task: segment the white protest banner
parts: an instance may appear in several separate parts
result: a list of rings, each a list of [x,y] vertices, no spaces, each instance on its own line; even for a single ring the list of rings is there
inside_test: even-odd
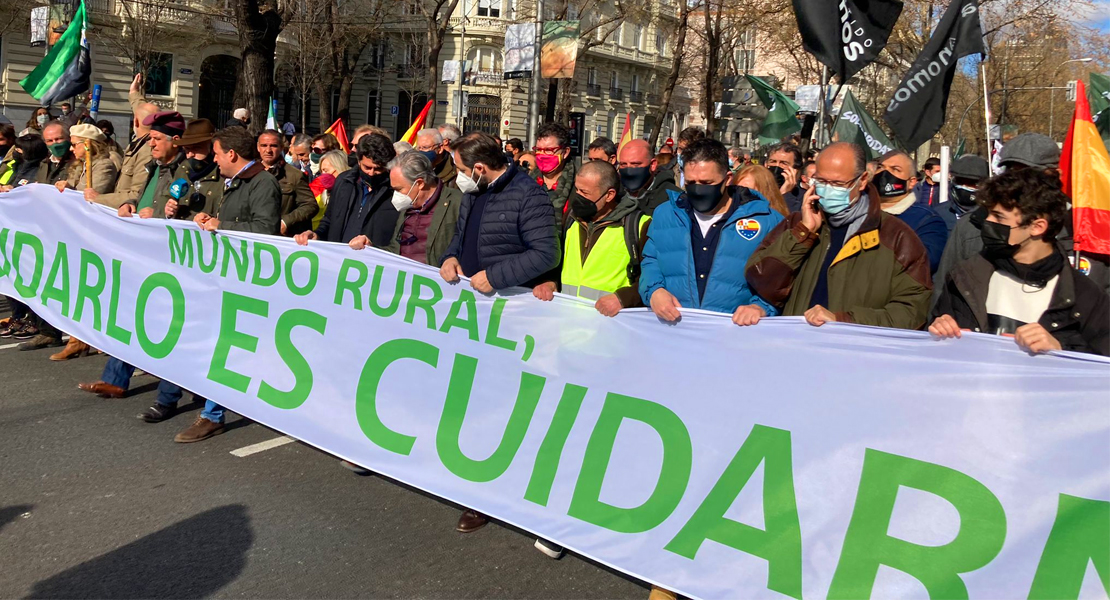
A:
[[[22,300],[55,325],[92,345],[298,439],[454,502],[494,516],[622,571],[695,598],[826,597],[1058,598],[1105,594],[1110,573],[1110,360],[1078,355],[1028,357],[1011,340],[976,334],[939,342],[924,333],[834,324],[814,329],[799,319],[769,319],[751,328],[734,327],[727,316],[687,311],[678,325],[665,325],[643,309],[602,318],[590,304],[565,297],[544,304],[527,295],[488,297],[441,281],[436,270],[383,252],[315,242],[304,248],[278,237],[201,232],[189,222],[119,218],[73,193],[35,185],[0,195],[0,292]]]

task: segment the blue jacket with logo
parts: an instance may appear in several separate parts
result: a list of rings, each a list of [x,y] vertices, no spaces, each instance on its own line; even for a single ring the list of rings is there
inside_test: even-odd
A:
[[[657,289],[663,288],[675,296],[682,307],[730,313],[742,305],[755,304],[763,308],[770,317],[779,312],[750,289],[745,277],[746,263],[766,235],[783,220],[783,216],[771,208],[769,202],[756,191],[745,188],[729,188],[734,202],[742,202],[723,225],[703,299],[699,299],[691,237],[692,224],[687,196],[675,194],[670,201],[656,208],[648,232],[648,239],[643,252],[639,290],[645,304],[650,306],[650,298]]]

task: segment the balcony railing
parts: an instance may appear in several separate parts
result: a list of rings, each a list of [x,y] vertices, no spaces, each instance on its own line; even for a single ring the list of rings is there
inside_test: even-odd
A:
[[[471,84],[482,85],[500,85],[504,82],[503,71],[483,71],[481,72],[472,73]]]
[[[629,92],[630,102],[642,103],[644,99],[644,93],[641,91],[634,90]]]
[[[610,88],[610,100],[623,100],[624,92],[622,88]]]
[[[661,97],[659,94],[649,93],[646,98],[649,105],[659,105],[661,102]]]
[[[597,84],[587,84],[587,95],[591,97],[601,97],[601,86]]]

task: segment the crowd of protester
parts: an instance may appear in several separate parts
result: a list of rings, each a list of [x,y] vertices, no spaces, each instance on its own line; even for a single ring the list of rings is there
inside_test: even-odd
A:
[[[1000,172],[992,176],[984,158],[965,154],[950,164],[947,200],[942,203],[940,162],[930,157],[919,171],[909,154],[895,150],[868,164],[863,148],[840,142],[808,154],[789,141],[770,147],[760,165],[747,150],[727,147],[692,127],[657,149],[641,138],[617,147],[609,138],[594,139],[580,159],[572,154],[570,131],[552,122],[538,128],[535,147],[446,124],[417,132],[415,145],[395,145],[384,130],[366,124],[355,128],[348,155],[334,136],[295,134],[289,127],[248,134],[249,114],[239,114],[222,130],[203,118],[190,120],[145,101],[138,77],[131,88],[133,138],[124,148],[114,143],[111,124],[68,123],[40,109],[18,136],[11,125],[0,126],[0,192],[34,182],[80,191],[86,200],[113,208],[121,217],[188,219],[208,231],[233,230],[288,237],[305,246],[321,240],[346,244],[356,251],[373,246],[437,268],[447,283],[465,278],[481,294],[524,285],[542,302],[560,293],[592,301],[598,312],[609,318],[626,308],[647,306],[664,322],[678,322],[687,308],[729,313],[737,326],[752,326],[769,316],[801,316],[813,327],[835,322],[929,331],[935,338],[959,338],[965,330],[1007,336],[1031,354],[1063,350],[1110,356],[1110,274],[1106,256],[1074,253],[1069,203],[1060,186],[1060,148],[1046,136],[1023,133],[1001,149]],[[62,346],[62,333],[14,298],[0,335],[23,341],[21,351]],[[125,397],[135,367],[110,357],[100,380],[78,386],[101,397]],[[202,412],[174,441],[195,443],[224,431],[225,410],[208,399]],[[163,380],[154,404],[137,416],[153,424],[173,417],[185,390]],[[50,359],[62,361],[97,351],[72,336]],[[483,514],[466,510],[456,526],[461,533],[477,530],[489,521]],[[560,547],[541,539],[536,547],[554,558],[563,554]]]

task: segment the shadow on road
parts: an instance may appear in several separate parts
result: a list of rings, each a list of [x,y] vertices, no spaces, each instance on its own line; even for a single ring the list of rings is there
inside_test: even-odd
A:
[[[199,514],[37,583],[28,598],[156,598],[161,599],[194,598],[210,596],[237,578],[245,567],[247,550],[252,546],[253,536],[245,505],[227,505]]]
[[[22,514],[29,511],[34,507],[31,505],[15,505],[7,507],[0,508],[0,529],[1,529],[10,522],[14,520]]]

